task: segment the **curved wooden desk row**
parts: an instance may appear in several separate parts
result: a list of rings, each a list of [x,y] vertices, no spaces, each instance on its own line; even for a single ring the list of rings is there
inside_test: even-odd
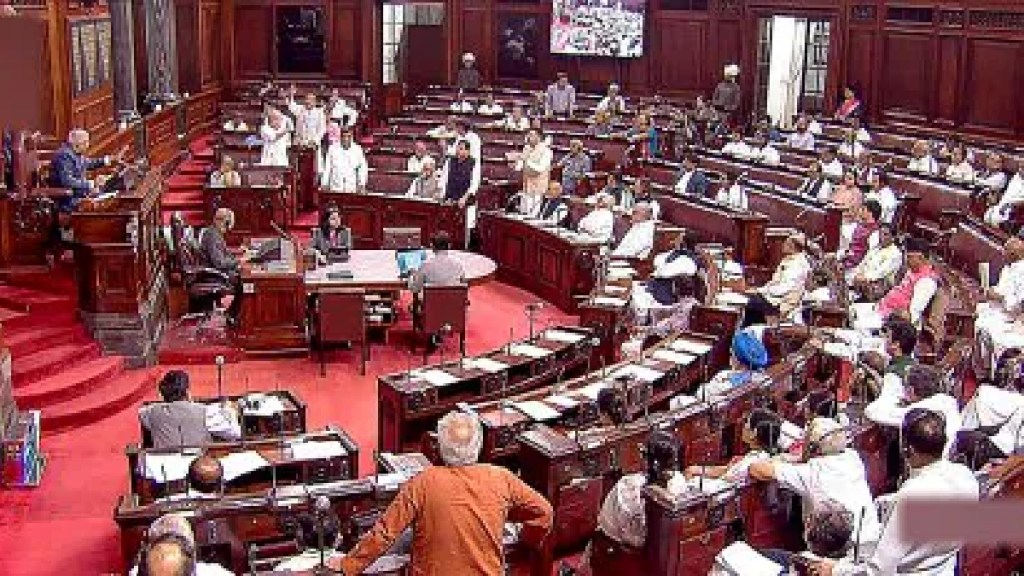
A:
[[[413,176],[401,174],[393,176],[402,182],[393,186],[395,194],[373,192],[359,193],[349,193],[319,190],[320,206],[333,204],[339,207],[347,226],[351,229],[355,249],[374,249],[382,247],[384,242],[383,232],[385,228],[419,228],[421,235],[421,246],[429,247],[431,239],[439,232],[448,233],[454,247],[465,246],[466,224],[466,211],[455,204],[416,198],[406,198],[404,194]],[[387,186],[380,186],[387,191]]]
[[[298,514],[313,510],[315,500],[320,496],[326,496],[342,523],[345,539],[344,548],[349,549],[378,514],[393,498],[400,486],[394,478],[371,476],[366,478],[338,480],[314,485],[301,484],[255,489],[248,493],[227,495],[213,499],[194,499],[138,505],[128,496],[123,496],[114,511],[114,519],[120,528],[122,556],[125,566],[132,566],[150,525],[163,514],[174,512],[186,513],[192,523],[196,538],[197,557],[203,561],[220,563],[236,574],[248,573],[252,545],[294,540],[294,519]],[[430,464],[419,454],[380,454],[377,467],[383,474],[400,473],[409,477]]]
[[[441,416],[463,404],[475,404],[527,390],[578,374],[590,366],[593,333],[584,327],[559,326],[540,331],[534,339],[523,339],[478,356],[381,376],[378,380],[378,442],[382,450],[395,451],[419,446],[425,433],[433,431],[437,421]]]

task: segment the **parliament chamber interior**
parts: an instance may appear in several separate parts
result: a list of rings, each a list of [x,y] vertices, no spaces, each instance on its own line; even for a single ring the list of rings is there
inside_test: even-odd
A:
[[[417,576],[830,575],[982,576],[1024,574],[1024,155],[1024,3],[999,0],[0,0],[0,422],[0,575],[380,574]]]

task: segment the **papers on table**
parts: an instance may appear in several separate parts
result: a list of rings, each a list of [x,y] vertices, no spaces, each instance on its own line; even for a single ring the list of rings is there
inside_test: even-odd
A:
[[[720,304],[741,306],[746,305],[749,299],[746,295],[727,291],[717,294],[716,302]]]
[[[698,402],[697,397],[682,394],[671,398],[669,406],[670,410],[680,410],[688,407]]]
[[[549,329],[543,333],[543,338],[550,341],[573,344],[578,342],[586,338],[586,335],[577,333],[554,329]]]
[[[244,475],[259,469],[269,466],[269,463],[260,453],[253,451],[231,453],[218,459],[223,467],[223,477],[226,482],[232,481]]]
[[[736,541],[721,551],[716,559],[716,566],[721,567],[726,573],[747,576],[777,576],[782,572],[783,567],[763,556],[743,541]]]
[[[674,351],[684,352],[695,355],[704,355],[712,349],[712,345],[701,342],[694,341],[683,339],[676,339],[670,346]]]
[[[481,370],[490,373],[495,373],[503,371],[507,369],[508,365],[504,363],[485,357],[465,360],[465,364],[468,368]]]
[[[570,397],[559,395],[553,395],[545,398],[545,402],[549,404],[553,404],[564,409],[571,409],[578,406],[579,402],[576,400]]]
[[[191,462],[199,455],[188,453],[169,453],[163,454],[146,452],[143,457],[141,464],[141,472],[145,478],[162,483],[185,479]]]
[[[621,294],[627,292],[627,288],[623,286],[608,285],[604,287],[604,292],[611,294]]]
[[[308,460],[327,459],[343,456],[347,453],[339,441],[308,441],[296,443],[291,445],[292,460]]]
[[[532,358],[541,358],[549,355],[553,352],[547,349],[527,344],[523,344],[514,344],[509,347],[510,354]]]
[[[242,411],[245,415],[249,415],[263,417],[269,417],[285,411],[285,407],[278,396],[258,393],[252,393],[245,396],[240,403]]]
[[[622,298],[607,296],[597,296],[592,299],[592,303],[599,305],[604,305],[618,307],[625,306],[628,301]]]
[[[426,381],[433,386],[440,387],[447,386],[455,383],[459,380],[454,376],[440,369],[429,369],[418,372],[417,376]]]
[[[578,390],[579,394],[595,402],[601,390],[608,387],[607,382],[600,381],[588,385]]]
[[[696,356],[689,354],[666,349],[656,350],[652,355],[652,358],[659,360],[682,365],[688,365],[692,363],[696,360]]]
[[[558,418],[561,414],[541,401],[525,401],[512,404],[514,408],[531,418],[532,420],[542,422]]]
[[[401,472],[392,472],[394,473],[378,474],[371,476],[371,481],[376,487],[388,490],[396,490],[408,480],[407,475]]]
[[[664,373],[649,367],[635,364],[629,364],[621,367],[611,374],[613,378],[633,378],[647,382],[653,382],[659,379]]]
[[[631,268],[610,268],[608,271],[607,277],[613,280],[620,279],[624,279],[631,278],[636,275],[636,271]]]
[[[627,261],[615,260],[608,263],[609,268],[631,268],[631,264]]]

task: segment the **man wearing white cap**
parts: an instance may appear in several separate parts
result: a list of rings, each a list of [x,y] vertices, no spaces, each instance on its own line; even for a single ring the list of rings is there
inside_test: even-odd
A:
[[[456,85],[461,90],[478,90],[482,82],[480,73],[475,67],[476,58],[474,54],[468,52],[463,54],[462,59],[463,66],[458,73]]]
[[[620,89],[619,85],[615,83],[609,84],[606,96],[599,101],[596,110],[605,112],[609,114],[613,117],[626,113],[626,106],[624,98],[620,95]]]
[[[610,194],[602,193],[597,194],[597,203],[594,209],[580,220],[578,224],[578,228],[579,232],[607,241],[611,240],[613,236],[614,220],[614,215],[611,209],[615,202],[614,198]]]
[[[736,80],[740,71],[739,66],[735,64],[730,64],[724,67],[724,78],[715,88],[712,98],[712,105],[716,108],[724,111],[731,116],[737,111],[740,105],[741,95],[741,90]]]

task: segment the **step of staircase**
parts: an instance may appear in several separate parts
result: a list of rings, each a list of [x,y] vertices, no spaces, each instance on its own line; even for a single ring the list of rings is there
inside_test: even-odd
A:
[[[77,365],[17,389],[14,395],[20,409],[42,409],[50,405],[64,403],[88,394],[94,390],[103,387],[112,379],[124,372],[126,366],[122,357],[101,357]]]
[[[22,287],[5,284],[0,286],[0,306],[9,309],[25,312],[57,306],[74,307],[72,299],[67,296],[49,293]]]
[[[158,371],[149,369],[127,371],[84,394],[79,397],[52,404],[42,409],[42,431],[45,436],[97,422],[130,407],[148,394],[154,393]]]
[[[204,206],[204,202],[201,194],[183,193],[175,193],[165,196],[161,201],[163,211],[169,211],[202,210]]]
[[[34,328],[19,330],[12,333],[5,333],[4,340],[14,358],[20,358],[60,344],[79,343],[87,343],[90,339],[83,326],[79,325],[73,326],[61,326]]]
[[[192,226],[202,226],[206,224],[205,210],[199,209],[189,209],[187,210],[177,210],[182,214],[185,224]],[[165,224],[169,224],[174,211],[164,210],[162,214],[163,220]]]
[[[60,344],[22,357],[13,357],[12,368],[12,387],[16,390],[40,380],[57,374],[77,364],[101,357],[101,351],[98,344],[92,342],[87,344],[77,343]]]

